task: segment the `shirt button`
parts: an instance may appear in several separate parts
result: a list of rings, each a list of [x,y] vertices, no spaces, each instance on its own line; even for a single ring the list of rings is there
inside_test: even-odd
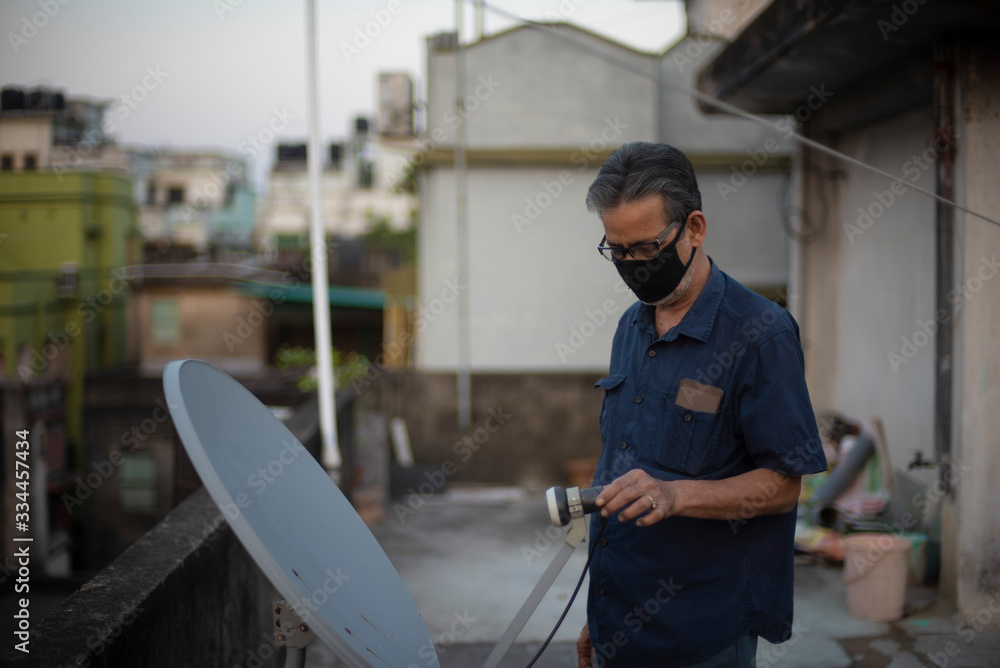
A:
[[[625,450],[629,447],[628,446],[627,442],[622,442],[620,445],[621,450]]]
[[[600,587],[599,589],[598,587],[598,594],[600,595],[604,595],[605,593],[605,589],[604,587]]]
[[[642,403],[642,397],[637,395],[635,398],[635,403],[640,404]]]
[[[649,350],[648,355],[652,358],[656,356],[656,351],[654,350]]]
[[[693,419],[691,413],[685,413],[683,417],[684,422],[689,422]]]
[[[603,538],[601,541],[601,545],[603,546],[607,546],[608,544],[608,540],[607,538]]]

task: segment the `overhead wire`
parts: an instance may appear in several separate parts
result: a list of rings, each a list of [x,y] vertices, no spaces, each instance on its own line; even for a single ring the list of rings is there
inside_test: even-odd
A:
[[[827,227],[830,209],[827,200],[827,185],[846,175],[842,170],[826,169],[814,165],[806,158],[800,162],[803,172],[814,174],[817,178],[816,191],[818,199],[819,220],[813,223],[812,217],[807,210],[800,206],[787,203],[792,181],[791,174],[786,173],[779,186],[776,196],[776,203],[786,236],[799,244],[808,245],[820,238]],[[794,227],[792,218],[798,218],[803,224],[799,227]]]
[[[554,38],[574,48],[607,61],[727,112],[733,115],[769,128],[784,132],[769,120],[702,92],[625,59],[595,48],[558,31],[551,24],[527,19],[489,3],[480,0],[482,6],[497,14],[547,33]],[[985,221],[1000,226],[1000,222],[902,178],[852,157],[793,131],[788,136],[797,142],[832,157],[877,174]],[[589,567],[593,554],[592,548],[573,594],[551,633],[528,664],[529,668],[538,660],[554,636],[573,603]],[[818,233],[826,226],[825,214],[818,227],[805,233],[790,228],[790,213],[789,220],[783,220],[787,233],[798,241],[808,243]],[[829,181],[843,174],[835,170],[816,170],[822,181]],[[783,184],[778,202],[786,200],[788,184]],[[820,196],[825,199],[822,182],[819,186]],[[809,169],[808,160],[804,165]]]
[[[740,118],[786,133],[769,120],[705,93],[625,59],[595,48],[557,30],[550,23],[536,21],[525,18],[489,3],[483,1],[483,6],[492,11],[507,18],[524,24],[547,33],[554,38],[582,51],[615,64],[627,70],[660,83],[672,89],[686,94],[702,102],[718,108]],[[866,170],[880,175],[932,198],[983,220],[1000,226],[1000,221],[985,215],[927,189],[920,187],[903,178],[852,157],[796,132],[792,131],[788,136],[800,144]]]

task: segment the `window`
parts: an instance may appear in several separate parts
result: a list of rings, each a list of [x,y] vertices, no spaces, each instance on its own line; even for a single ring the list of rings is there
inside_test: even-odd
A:
[[[361,189],[370,189],[373,187],[374,179],[374,167],[371,161],[363,159],[358,161],[358,187]]]
[[[0,171],[13,171],[13,155],[9,154],[3,154],[0,158]]]
[[[276,242],[277,248],[281,250],[292,249],[299,249],[304,245],[299,234],[278,234],[276,237]]]
[[[23,169],[29,171],[33,171],[37,169],[37,155],[30,153],[23,156]]]
[[[184,188],[182,187],[175,186],[167,189],[167,204],[184,204]]]
[[[154,205],[156,202],[156,184],[151,180],[147,183],[146,190],[146,205]]]
[[[121,465],[118,476],[119,484],[119,503],[122,510],[130,512],[154,512],[157,508],[157,496],[156,463],[152,453],[144,452],[134,452],[126,455]]]
[[[56,293],[58,297],[71,297],[75,295],[77,291],[78,280],[78,268],[76,262],[63,262],[60,268],[56,283]]]
[[[177,298],[153,298],[152,303],[152,339],[155,344],[169,344],[178,342],[180,338],[180,328]]]

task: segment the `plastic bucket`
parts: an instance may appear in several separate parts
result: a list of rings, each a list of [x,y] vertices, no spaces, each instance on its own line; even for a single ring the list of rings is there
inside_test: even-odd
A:
[[[911,543],[907,539],[883,533],[867,533],[848,536],[843,540],[844,556],[844,576],[847,587],[848,607],[851,615],[863,620],[884,622],[895,621],[902,617],[908,570],[908,559]]]

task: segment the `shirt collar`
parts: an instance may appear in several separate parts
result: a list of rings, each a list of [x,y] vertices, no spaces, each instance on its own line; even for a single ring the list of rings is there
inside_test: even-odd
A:
[[[680,333],[703,342],[707,341],[712,332],[718,309],[724,293],[725,279],[723,274],[709,257],[710,265],[710,274],[707,280],[695,302],[684,316],[680,324],[673,329],[667,340],[674,340]],[[632,324],[653,329],[653,315],[655,307],[641,304],[632,320]]]

